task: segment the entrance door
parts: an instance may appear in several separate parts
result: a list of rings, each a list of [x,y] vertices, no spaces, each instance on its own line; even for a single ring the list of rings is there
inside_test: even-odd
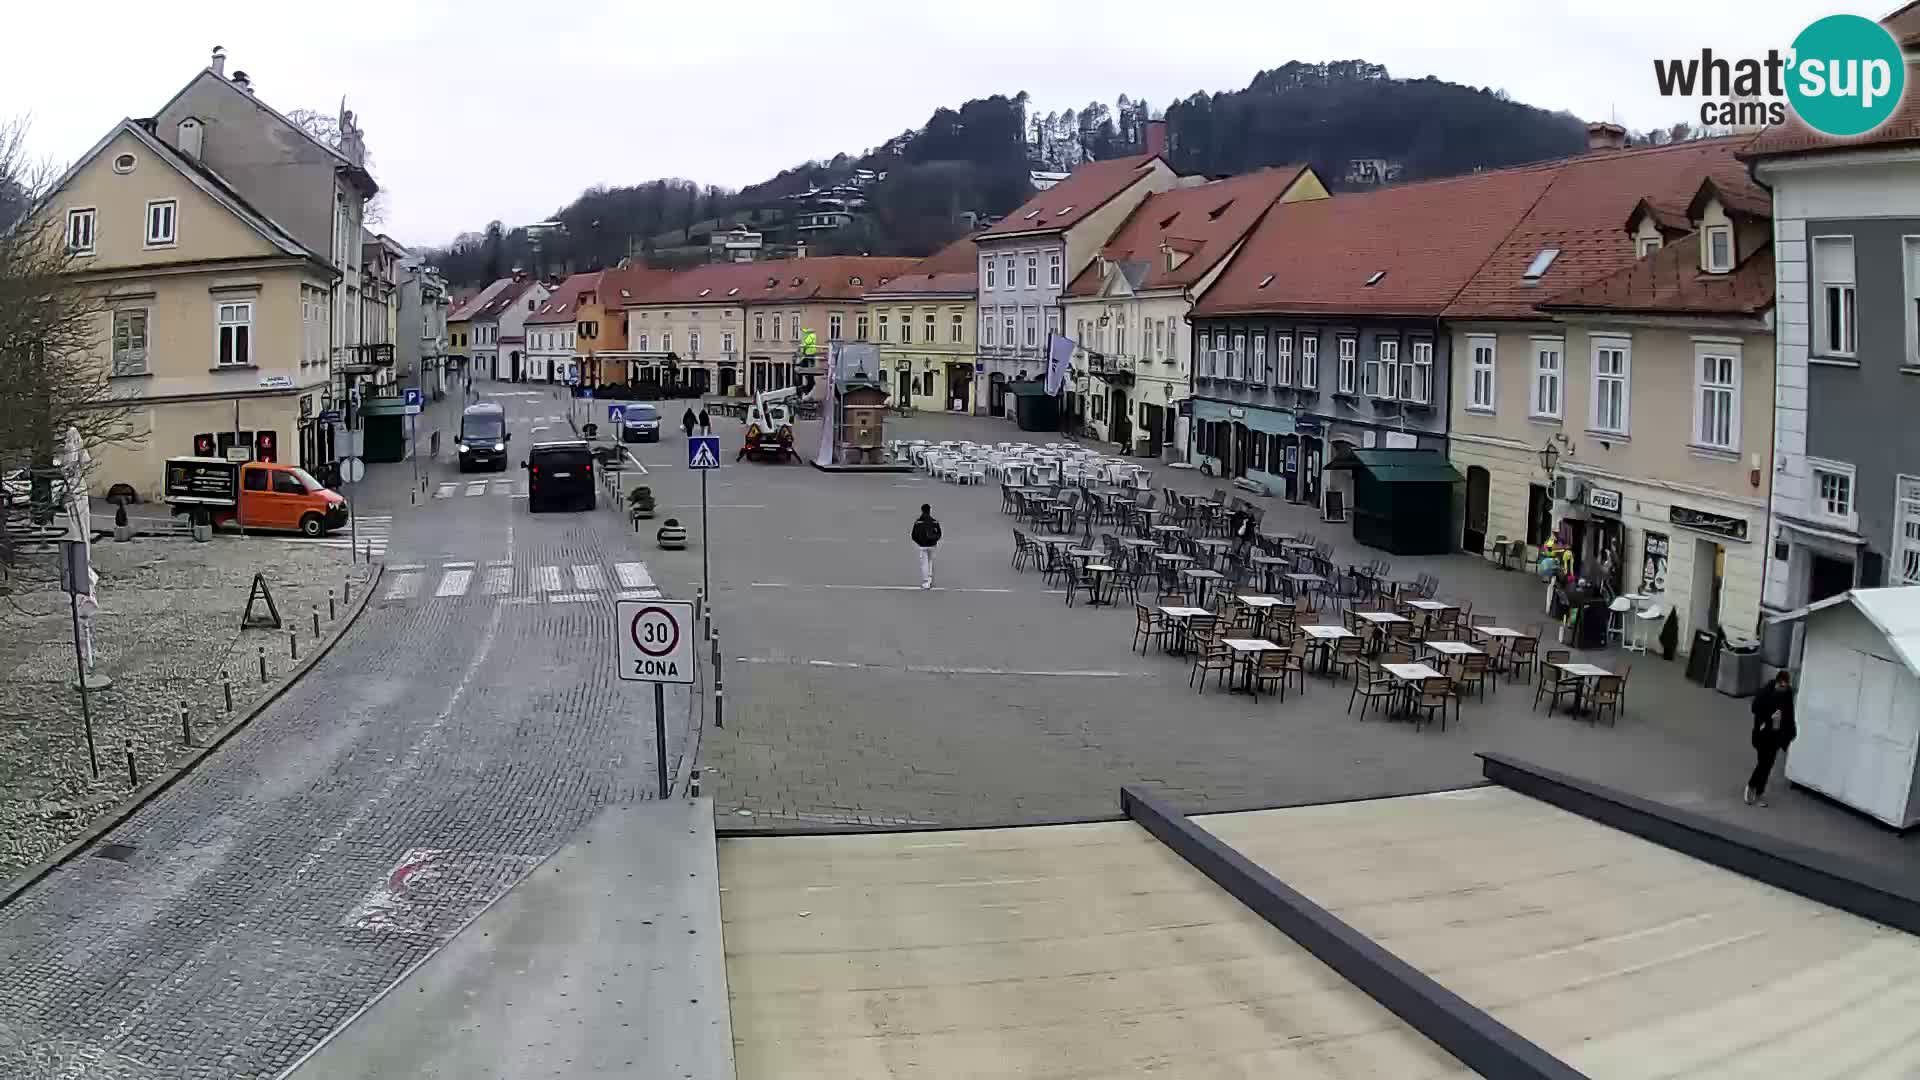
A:
[[[1285,497],[1290,502],[1300,502],[1300,463],[1299,450],[1300,438],[1296,435],[1288,435],[1281,438],[1282,454],[1282,466],[1285,488]]]
[[[1485,547],[1489,518],[1490,473],[1482,466],[1469,466],[1466,476],[1466,522],[1463,535],[1462,549],[1469,552],[1481,553]]]
[[[1243,476],[1249,471],[1251,455],[1251,444],[1250,431],[1244,423],[1236,422],[1233,426],[1233,467],[1228,476]]]
[[[949,365],[947,369],[947,379],[948,385],[946,406],[958,412],[971,412],[971,406],[972,372],[970,366]]]
[[[1724,549],[1711,540],[1700,538],[1695,541],[1694,563],[1692,573],[1692,626],[1694,630],[1717,631],[1720,611],[1721,587],[1724,571]]]
[[[990,377],[989,388],[989,416],[1000,417],[1005,415],[1005,400],[1007,392],[1007,384],[1005,376],[999,373],[995,373]]]
[[[1541,485],[1534,484],[1529,486],[1529,503],[1527,517],[1527,530],[1526,543],[1537,548],[1545,543],[1551,536],[1552,500],[1549,489]]]
[[[1844,593],[1853,587],[1854,567],[1850,561],[1815,554],[1810,557],[1809,570],[1809,591],[1807,602],[1814,603]]]
[[[1321,440],[1311,437],[1301,437],[1301,480],[1303,501],[1309,504],[1318,505],[1321,497],[1321,473],[1323,462],[1323,450]]]

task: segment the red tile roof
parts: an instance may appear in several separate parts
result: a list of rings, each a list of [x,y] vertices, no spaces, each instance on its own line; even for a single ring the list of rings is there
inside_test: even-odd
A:
[[[1541,298],[1600,279],[1631,265],[1636,259],[1632,240],[1621,224],[1641,198],[1662,210],[1683,212],[1706,178],[1742,208],[1764,197],[1735,155],[1751,141],[1751,136],[1734,136],[1629,150],[1600,151],[1543,165],[1553,182],[1470,277],[1443,313],[1448,318],[1530,318]],[[1541,276],[1528,280],[1524,272],[1545,249],[1560,250]]]
[[[1198,281],[1226,255],[1308,169],[1304,164],[1289,164],[1227,179],[1151,194],[1131,213],[1100,252],[1108,262],[1141,264],[1127,274],[1136,290],[1180,288]],[[1094,260],[1070,282],[1065,294],[1080,297],[1099,295],[1103,282],[1100,261]],[[1162,244],[1189,256],[1170,269]]]
[[[592,272],[571,275],[561,283],[539,307],[537,311],[525,320],[527,325],[544,324],[565,324],[575,322],[578,312],[580,294],[597,289],[602,276],[600,272]]]
[[[1920,64],[1910,59],[1906,74],[1906,93],[1887,120],[1871,132],[1858,136],[1841,138],[1817,133],[1790,111],[1786,123],[1765,128],[1742,156],[1751,159],[1895,146],[1920,142],[1920,88],[1915,85],[1920,78]],[[1914,40],[1913,47],[1920,47],[1920,40]]]
[[[449,322],[469,321],[483,307],[496,298],[503,291],[514,283],[513,278],[501,278],[482,288],[471,292],[450,311],[448,318]]]
[[[788,303],[838,299],[859,299],[867,289],[876,287],[907,271],[917,260],[905,257],[829,256],[763,262],[710,264],[676,271],[648,280],[633,296],[619,300],[620,306],[773,303]]]
[[[631,266],[604,271],[599,293],[599,303],[605,309],[614,310],[642,295],[657,284],[665,281],[672,271],[641,266]]]
[[[528,277],[517,279],[509,279],[505,288],[495,294],[477,307],[468,317],[469,319],[490,320],[496,319],[501,315],[537,284],[533,278]]]
[[[918,262],[883,286],[868,286],[867,295],[903,296],[933,294],[976,293],[979,275],[978,249],[971,235],[961,237],[934,254]]]
[[[1773,306],[1775,293],[1774,259],[1771,244],[1763,245],[1727,274],[1711,274],[1700,270],[1700,234],[1691,233],[1615,274],[1553,297],[1538,306],[1543,311],[1687,315],[1759,315]]]
[[[1361,194],[1274,205],[1218,278],[1198,299],[1194,315],[1269,312],[1435,316],[1448,305],[1471,275],[1545,191],[1556,173],[1552,167],[1513,169],[1408,185]],[[1386,274],[1370,287],[1366,282],[1382,270]]]
[[[1149,155],[1135,155],[1082,164],[1054,186],[1035,195],[1011,214],[982,233],[980,239],[1064,230],[1073,226],[1146,175],[1157,158]]]

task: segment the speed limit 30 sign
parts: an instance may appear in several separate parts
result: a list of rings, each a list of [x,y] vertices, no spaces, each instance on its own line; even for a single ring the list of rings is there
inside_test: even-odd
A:
[[[629,681],[686,684],[694,683],[694,621],[692,603],[660,600],[619,600],[616,606],[616,630],[619,660],[619,678]]]

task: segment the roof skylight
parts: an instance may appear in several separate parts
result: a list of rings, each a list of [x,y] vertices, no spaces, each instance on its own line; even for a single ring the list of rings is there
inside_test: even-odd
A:
[[[1523,274],[1523,278],[1527,280],[1537,280],[1544,276],[1556,258],[1561,252],[1561,248],[1549,247],[1541,250],[1528,265]]]

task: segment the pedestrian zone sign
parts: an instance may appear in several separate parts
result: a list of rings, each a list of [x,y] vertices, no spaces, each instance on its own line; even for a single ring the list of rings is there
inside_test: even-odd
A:
[[[694,621],[692,603],[647,599],[616,601],[616,630],[618,650],[619,676],[622,680],[659,683],[690,684],[694,682]]]
[[[625,405],[611,404],[608,407],[609,424],[618,425],[623,424],[624,418]]]
[[[688,467],[692,469],[716,469],[720,467],[719,436],[693,436],[688,441]]]

